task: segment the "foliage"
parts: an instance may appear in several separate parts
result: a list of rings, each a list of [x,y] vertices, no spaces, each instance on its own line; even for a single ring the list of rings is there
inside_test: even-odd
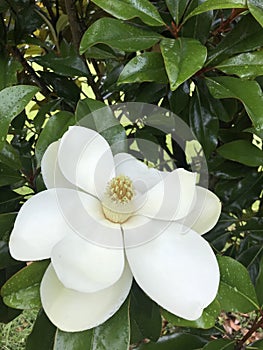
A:
[[[56,0],[0,0],[0,7],[0,139],[0,272],[1,286],[11,277],[2,289],[2,297],[6,303],[0,302],[0,321],[6,323],[15,318],[20,311],[12,309],[39,306],[38,288],[44,265],[36,263],[21,269],[26,264],[13,260],[8,251],[8,239],[18,210],[28,197],[44,189],[40,171],[40,160],[48,145],[61,137],[65,130],[83,116],[105,104],[113,105],[122,102],[142,102],[161,106],[175,113],[190,126],[203,148],[206,157],[210,178],[210,187],[222,201],[223,211],[217,226],[205,236],[218,255],[222,278],[217,298],[204,312],[199,320],[192,322],[180,319],[161,309],[165,321],[161,329],[160,309],[134,285],[130,297],[117,314],[103,325],[87,332],[68,334],[55,329],[41,311],[26,345],[27,350],[38,348],[39,334],[46,334],[42,344],[43,349],[97,349],[128,350],[130,341],[135,349],[212,349],[242,349],[252,333],[263,325],[262,307],[263,299],[263,221],[262,174],[263,100],[262,94],[263,6],[258,0],[163,0],[159,1],[139,0],[96,0],[90,1]],[[255,319],[249,334],[240,339],[221,339],[225,331],[218,321],[220,310],[246,313],[255,310]],[[149,138],[166,150],[178,167],[186,167],[186,161],[174,142],[169,150],[162,134],[154,134],[151,128],[135,119],[129,119],[125,126],[128,139]],[[119,137],[123,129],[113,129],[107,139]],[[167,331],[167,321],[176,326],[176,335]],[[142,159],[146,158],[138,142],[139,148],[137,155]],[[262,341],[251,345],[255,349],[261,349]],[[31,302],[24,306],[25,298]]]

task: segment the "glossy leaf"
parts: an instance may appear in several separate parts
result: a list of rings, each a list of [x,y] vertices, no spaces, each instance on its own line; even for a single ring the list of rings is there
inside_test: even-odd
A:
[[[170,82],[170,87],[173,92],[176,88],[202,68],[205,61],[207,52],[205,47],[198,41],[194,39],[186,38],[179,38],[175,40],[173,39],[163,39],[160,44],[163,57],[167,74]]]
[[[17,150],[12,147],[8,142],[5,142],[3,147],[0,152],[0,161],[2,162],[11,168],[17,170],[22,168],[22,166],[19,154]]]
[[[155,32],[149,31],[144,30],[134,26],[124,23],[116,19],[110,18],[105,17],[98,20],[90,26],[83,36],[80,45],[80,53],[83,54],[90,47],[99,43],[102,43],[114,48],[128,52],[146,49],[152,46],[158,42],[162,37],[162,36]]]
[[[137,17],[141,19],[142,21],[150,26],[159,26],[164,25],[164,23],[156,8],[147,0],[121,0],[117,1],[113,0],[92,0],[93,3],[102,8],[102,9],[118,19],[127,20]]]
[[[14,308],[23,309],[28,309],[41,306],[39,290],[40,283],[42,279],[44,273],[50,261],[46,261],[36,262],[32,263],[18,272],[9,279],[4,285],[1,290],[1,294],[6,305]]]
[[[136,343],[146,338],[156,342],[160,337],[162,325],[162,321],[160,313],[160,307],[153,302],[135,283],[131,291],[130,310],[130,319],[132,335],[132,342]]]
[[[19,262],[13,259],[10,254],[9,252],[8,245],[6,242],[0,240],[0,269],[3,269],[7,267],[12,265],[16,265],[20,263]]]
[[[93,340],[93,331],[87,331],[68,333],[70,332],[64,332],[58,329],[57,330],[55,336],[54,346],[53,346],[52,350],[91,350],[95,349],[92,344]]]
[[[8,87],[0,91],[0,150],[4,146],[4,142],[7,134],[9,125],[14,118],[23,110],[38,90],[36,87],[32,86],[22,85]]]
[[[256,81],[250,81],[242,80],[237,78],[229,77],[216,77],[212,78],[207,78],[207,85],[212,95],[216,98],[235,98],[240,100],[243,104],[256,129],[261,130],[263,129],[263,116],[262,112],[263,104],[263,98],[262,91],[259,85]]]
[[[197,15],[207,11],[218,9],[238,8],[242,8],[246,9],[246,0],[206,0],[206,1],[202,3],[196,8],[185,18],[184,22],[188,20],[190,18]]]
[[[53,346],[55,333],[56,332],[56,328],[50,321],[47,317],[43,310],[40,310],[32,331],[30,335],[28,336],[26,344],[26,350],[54,350]],[[67,348],[64,348],[64,350],[67,350]]]
[[[6,240],[8,236],[9,233],[13,227],[13,224],[15,220],[17,213],[2,213],[4,214],[0,214],[0,239],[2,240]]]
[[[170,336],[165,336],[161,338],[160,339],[157,343],[152,343],[152,342],[140,345],[139,347],[134,350],[171,350],[180,349],[195,350],[202,348],[205,343],[205,341],[200,337],[194,335],[188,334],[183,334],[177,333],[179,334],[174,334]]]
[[[261,258],[259,272],[256,283],[256,291],[259,302],[260,305],[263,306],[263,258]]]
[[[0,56],[0,68],[1,66],[0,75],[0,90],[4,89],[5,88],[16,84],[17,82],[17,73],[21,71],[23,67],[22,66],[18,61],[11,57],[6,57],[2,56],[1,58]]]
[[[220,271],[220,284],[217,298],[221,305],[221,309],[227,312],[233,311],[234,312],[248,312],[259,308],[255,290],[249,276],[247,269],[241,264],[235,260],[229,257],[225,256],[218,256],[218,260]]]
[[[172,314],[165,310],[162,311],[162,314],[167,321],[174,325],[178,327],[188,327],[193,328],[208,329],[213,327],[221,310],[221,306],[218,300],[216,298],[203,312],[201,317],[194,321],[191,321],[180,318]]]
[[[227,143],[218,148],[217,151],[221,156],[227,159],[234,161],[239,162],[245,165],[255,167],[259,166],[263,164],[263,151],[261,150],[250,142],[246,140],[238,140]]]
[[[48,146],[53,142],[58,140],[67,131],[68,127],[75,124],[75,120],[74,115],[70,113],[65,111],[61,111],[54,115],[52,115],[46,124],[39,137],[36,144],[36,158],[39,165],[43,155]]]
[[[167,83],[168,79],[166,73],[161,53],[151,52],[146,52],[142,54],[135,57],[128,62],[121,73],[118,80],[118,84],[126,83],[130,83],[150,81],[154,81],[160,83]]]
[[[235,56],[224,61],[215,67],[229,75],[236,75],[242,78],[254,78],[258,76],[263,75],[263,50],[247,53],[243,53]]]
[[[247,5],[250,12],[260,24],[263,28],[263,5],[262,1],[258,0],[247,0]]]
[[[203,347],[203,350],[234,350],[235,348],[235,341],[231,340],[223,339],[218,339],[213,341],[212,341],[208,343],[208,344]]]
[[[18,183],[19,182],[24,182],[24,179],[19,172],[11,168],[4,164],[5,163],[0,162],[0,171],[1,175],[0,180],[0,186],[4,186]]]
[[[238,53],[242,53],[255,50],[262,47],[263,43],[263,33],[262,28],[256,20],[250,15],[245,15],[235,26],[223,39],[215,48],[208,53],[208,57],[206,65],[211,66],[221,63],[224,60]]]
[[[190,112],[189,116],[190,126],[193,132],[202,146],[206,156],[209,156],[216,147],[217,145],[217,140],[219,125],[217,111],[214,107],[214,100],[206,89],[199,84],[199,86],[197,85],[194,93],[190,101]]]
[[[188,0],[182,0],[178,1],[170,0],[165,0],[165,1],[170,13],[174,20],[177,25],[178,25],[186,10],[189,2]]]

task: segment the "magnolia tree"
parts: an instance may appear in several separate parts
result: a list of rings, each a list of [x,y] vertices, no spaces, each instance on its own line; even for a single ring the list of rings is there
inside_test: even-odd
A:
[[[257,0],[96,0],[90,1],[56,0],[0,0],[0,9],[0,274],[1,280],[0,323],[12,322],[24,309],[38,309],[39,313],[25,346],[25,350],[109,350],[148,349],[223,350],[262,349],[263,305],[263,197],[262,174],[263,100],[262,96],[263,54],[263,3]]]

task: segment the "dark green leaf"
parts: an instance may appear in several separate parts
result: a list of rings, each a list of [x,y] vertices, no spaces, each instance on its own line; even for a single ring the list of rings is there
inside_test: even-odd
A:
[[[206,65],[215,65],[232,56],[238,53],[242,53],[255,50],[262,47],[263,43],[263,33],[262,28],[254,18],[250,15],[246,15],[240,20],[230,32],[213,50],[209,52],[207,61]]]
[[[2,56],[1,58],[0,56],[0,68],[1,66],[0,75],[0,90],[1,90],[5,88],[16,84],[17,82],[17,73],[21,71],[23,68],[21,64],[16,60],[12,57],[6,57]]]
[[[0,194],[0,213],[4,213],[13,212],[19,209],[19,204],[21,200],[23,197],[17,193],[8,189],[1,189]],[[1,228],[1,224],[0,226]]]
[[[261,258],[260,265],[259,273],[257,278],[256,287],[256,291],[259,302],[260,305],[263,306],[263,258]]]
[[[95,349],[92,344],[93,340],[93,331],[73,332],[64,332],[58,329],[55,335],[55,341],[52,350],[91,350]]]
[[[0,150],[4,145],[5,139],[8,132],[8,127],[11,122],[26,106],[39,89],[33,86],[21,85],[16,86],[8,87],[0,91]]]
[[[165,25],[157,10],[148,0],[121,0],[117,1],[113,0],[92,0],[96,5],[100,7],[105,11],[109,13],[113,16],[119,19],[126,20],[131,19],[137,17],[141,19],[142,21],[150,26],[158,26]]]
[[[262,111],[263,107],[263,98],[262,91],[259,85],[256,81],[249,81],[231,77],[215,77],[213,78],[207,78],[207,84],[210,91],[212,95],[216,98],[235,98],[240,100],[243,104],[256,129],[261,130],[263,129],[263,115]]]
[[[173,19],[177,25],[178,25],[186,10],[189,3],[189,0],[182,0],[178,1],[170,0],[165,0],[166,3],[170,13],[173,18]]]
[[[217,298],[220,303],[223,310],[227,312],[231,311],[238,312],[247,312],[252,311],[259,308],[256,293],[247,271],[245,267],[241,264],[235,260],[229,257],[223,256],[218,256],[218,260],[220,271],[220,284]]]
[[[246,140],[238,140],[227,143],[218,148],[217,151],[221,156],[227,159],[234,161],[239,162],[248,166],[256,167],[262,165],[263,163],[263,151],[261,150],[250,142]]]
[[[0,186],[4,186],[14,184],[20,182],[24,180],[20,173],[0,162],[0,175],[1,173],[0,182]]]
[[[263,4],[261,1],[257,0],[247,0],[247,5],[250,12],[261,25],[263,28]]]
[[[144,30],[134,26],[127,24],[115,19],[106,17],[100,19],[90,26],[83,36],[80,45],[80,54],[84,53],[90,47],[99,43],[103,43],[117,49],[129,52],[146,49],[152,46],[160,40],[162,36],[155,32]]]
[[[35,262],[29,265],[18,272],[9,279],[4,285],[1,290],[1,294],[6,305],[16,308],[21,309],[28,309],[41,306],[39,291],[39,287],[44,273],[50,261]]]
[[[203,347],[203,350],[234,350],[235,348],[235,341],[231,340],[223,339],[218,339],[213,341],[212,341],[208,343],[208,344]]]
[[[216,147],[217,145],[217,140],[219,125],[218,119],[217,112],[214,107],[215,106],[214,99],[210,95],[206,88],[197,85],[194,93],[190,101],[190,112],[189,119],[191,128],[198,140],[201,144],[206,156],[209,156]]]
[[[215,67],[226,73],[230,75],[236,75],[242,78],[254,78],[258,76],[263,75],[263,50],[252,52],[247,53],[243,53],[235,56],[224,61]]]
[[[54,350],[53,346],[55,334],[56,332],[56,328],[50,321],[47,317],[43,310],[40,310],[32,331],[30,335],[28,336],[26,344],[26,350]],[[67,350],[67,348],[64,348],[64,350]]]
[[[202,348],[205,343],[205,341],[201,338],[197,336],[189,334],[174,334],[170,336],[165,336],[161,338],[160,339],[157,343],[148,343],[140,345],[139,347],[134,350],[173,350],[178,349],[183,350],[196,350]]]
[[[0,241],[0,269],[3,269],[11,265],[15,265],[19,264],[19,262],[13,259],[10,254],[9,251],[8,245],[6,242],[2,241]]]
[[[172,314],[165,310],[162,311],[162,315],[163,315],[165,319],[174,325],[180,327],[185,327],[196,328],[207,329],[212,328],[215,324],[217,318],[221,310],[221,306],[217,299],[215,299],[203,312],[201,317],[194,321],[191,321],[180,318]]]
[[[136,284],[134,284],[131,292],[130,309],[130,318],[132,337],[132,342],[138,342],[145,338],[147,338],[153,341],[157,341],[161,333],[162,323],[159,306],[154,303]]]
[[[127,63],[120,75],[118,80],[118,84],[127,83],[141,82],[150,81],[154,81],[160,83],[167,83],[168,79],[166,73],[161,53],[151,52],[146,52],[142,54],[135,57]]]
[[[6,240],[7,237],[13,227],[13,224],[15,220],[17,213],[3,213],[5,214],[0,214],[0,239],[2,240]]]
[[[249,345],[248,348],[250,348],[254,350],[263,350],[263,341],[262,339],[257,341],[256,341]]]
[[[170,83],[170,87],[172,91],[189,78],[195,73],[202,68],[204,63],[206,59],[206,47],[202,45],[199,41],[189,38],[179,38],[175,40],[173,39],[163,39],[160,44],[162,53],[164,60],[166,70]]]
[[[58,140],[67,131],[68,127],[75,124],[75,120],[74,115],[69,112],[61,111],[54,115],[52,115],[46,124],[39,137],[36,144],[36,158],[39,165],[43,155],[48,146],[53,142]]]
[[[8,142],[5,142],[3,147],[0,152],[0,161],[9,167],[14,169],[17,170],[22,168],[22,166],[19,154],[17,150],[12,147]]]
[[[189,14],[184,20],[184,22],[188,20],[190,18],[197,15],[207,11],[218,9],[237,8],[242,8],[246,9],[246,0],[206,0],[206,1],[202,3]]]

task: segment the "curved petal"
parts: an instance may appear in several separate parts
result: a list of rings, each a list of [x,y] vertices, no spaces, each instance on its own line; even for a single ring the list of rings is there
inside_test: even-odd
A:
[[[52,143],[51,143],[46,150],[42,158],[41,164],[41,168],[43,179],[45,184],[48,189],[57,187],[58,188],[73,188],[77,187],[75,186],[65,178],[60,169],[58,165],[57,157],[60,141],[56,141]]]
[[[195,196],[195,190],[196,174],[192,173],[180,168],[168,173],[166,177],[163,178],[163,181],[159,182],[147,192],[143,206],[137,211],[137,214],[161,220],[166,220],[168,221],[181,219],[187,215],[194,204]]]
[[[106,140],[99,134],[93,130],[78,126],[73,126],[64,134],[61,140],[58,155],[58,162],[64,176],[78,187],[100,198],[104,192],[108,181],[114,176],[114,164],[112,152]]]
[[[74,233],[66,221],[60,210],[57,200],[57,193],[55,189],[51,189],[39,193],[30,198],[21,208],[16,219],[14,227],[10,237],[9,245],[11,254],[15,259],[25,261],[45,259],[50,257],[51,251],[54,245],[66,236]]]
[[[76,235],[72,237],[66,237],[53,248],[51,255],[51,261],[58,277],[65,287],[80,291],[78,292],[91,293],[106,288],[113,284],[121,277],[124,267],[124,253],[123,249],[111,249],[98,246],[91,243]]]
[[[158,170],[153,168],[149,168],[148,166],[131,155],[127,153],[119,153],[114,156],[114,160],[115,164],[116,174],[119,175],[123,174],[129,177],[132,181],[136,191],[139,191],[140,193],[144,193],[155,185],[163,179],[167,174],[167,173]]]
[[[194,206],[190,213],[184,218],[180,222],[184,225],[191,228],[200,234],[206,233],[212,229],[216,224],[219,218],[221,211],[221,203],[218,197],[212,192],[202,187],[196,186],[196,201]]]
[[[111,317],[118,310],[125,300],[131,287],[132,281],[132,275],[127,265],[120,279],[113,285],[103,290],[93,293],[81,293],[64,287],[57,277],[52,265],[50,264],[43,277],[40,289],[41,299],[43,307],[47,315],[54,325],[64,331],[70,332],[86,330],[97,326],[101,324]]]
[[[145,244],[138,247],[126,249],[127,258],[131,269],[135,279],[142,289],[155,301],[164,308],[180,317],[190,320],[194,320],[200,317],[204,308],[208,306],[216,296],[219,284],[219,270],[216,258],[209,244],[198,234],[190,229],[185,234],[181,234],[182,225],[173,222],[162,234],[153,240]]]

